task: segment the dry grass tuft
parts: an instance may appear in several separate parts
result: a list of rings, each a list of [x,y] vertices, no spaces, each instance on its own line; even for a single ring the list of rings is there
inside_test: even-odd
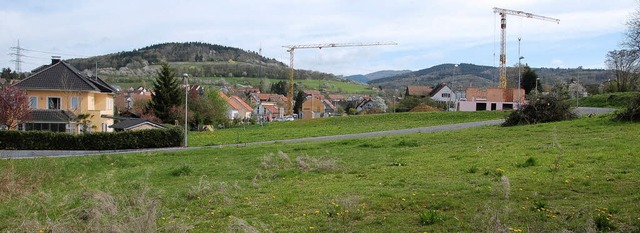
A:
[[[210,182],[206,180],[206,176],[201,176],[199,180],[198,185],[189,187],[189,189],[186,195],[188,200],[192,200],[201,197],[209,195],[212,190],[211,184]]]
[[[233,216],[230,216],[230,222],[228,226],[228,232],[249,233],[259,233],[260,231],[254,227],[252,226],[244,220]]]
[[[85,207],[78,208],[76,215],[78,219],[86,221],[92,224],[100,221],[103,217],[103,215],[118,215],[118,207],[114,197],[104,192],[97,190],[93,191],[88,191],[82,194],[81,198],[83,202],[87,203],[87,206]]]
[[[504,197],[504,199],[509,199],[510,192],[511,186],[509,178],[506,176],[502,176],[501,179],[501,184]]]
[[[325,171],[334,171],[338,170],[338,166],[336,160],[328,157],[317,157],[301,156],[296,158],[296,161],[298,169],[303,172],[312,171],[310,172]]]
[[[0,172],[0,200],[10,199],[27,195],[35,191],[39,190],[41,186],[44,182],[52,177],[49,171],[45,170],[23,171],[27,174],[23,174],[18,171],[12,161],[10,161],[8,166]]]

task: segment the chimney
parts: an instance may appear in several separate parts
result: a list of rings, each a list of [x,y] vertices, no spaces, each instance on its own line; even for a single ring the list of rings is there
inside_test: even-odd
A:
[[[61,61],[61,56],[52,56],[52,63],[51,63],[52,65],[57,63]]]

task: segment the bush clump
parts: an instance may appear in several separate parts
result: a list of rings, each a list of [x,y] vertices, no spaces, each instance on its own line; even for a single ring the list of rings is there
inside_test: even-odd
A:
[[[622,121],[639,122],[640,120],[640,94],[636,94],[633,98],[625,110],[622,111],[615,114],[614,119],[619,120],[617,121]]]
[[[569,102],[554,95],[545,95],[530,99],[528,104],[524,105],[519,109],[511,113],[506,119],[502,126],[509,126],[533,124],[550,122],[561,121],[576,118],[577,116],[572,110]]]

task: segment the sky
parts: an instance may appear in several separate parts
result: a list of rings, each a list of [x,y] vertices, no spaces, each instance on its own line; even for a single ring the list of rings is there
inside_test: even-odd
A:
[[[265,56],[289,64],[289,54],[283,46],[334,43],[361,43],[394,42],[398,45],[309,49],[295,50],[295,68],[313,70],[341,75],[365,74],[382,70],[418,70],[441,64],[470,63],[480,65],[497,66],[500,50],[500,17],[493,12],[493,7],[515,10],[560,19],[560,24],[511,15],[507,16],[507,66],[517,65],[519,54],[525,58],[521,61],[532,67],[565,68],[606,68],[604,61],[607,52],[620,48],[627,27],[626,22],[640,6],[637,0],[604,1],[600,0],[446,0],[238,0],[231,1],[191,0],[174,1],[156,0],[60,0],[52,1],[30,0],[0,0],[0,67],[15,69],[16,49],[19,41],[23,56],[22,70],[27,71],[50,62],[51,55],[59,55],[64,59],[95,56],[142,48],[150,45],[168,42],[202,42],[227,46],[258,52]]]

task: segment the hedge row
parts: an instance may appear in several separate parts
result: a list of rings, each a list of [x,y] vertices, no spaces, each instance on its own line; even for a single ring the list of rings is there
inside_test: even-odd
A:
[[[177,127],[166,129],[152,129],[136,131],[106,132],[101,132],[86,134],[75,135],[64,133],[59,133],[47,131],[0,131],[0,149],[11,150],[111,150],[130,149],[151,148],[174,147],[181,146],[183,139],[183,131]]]

